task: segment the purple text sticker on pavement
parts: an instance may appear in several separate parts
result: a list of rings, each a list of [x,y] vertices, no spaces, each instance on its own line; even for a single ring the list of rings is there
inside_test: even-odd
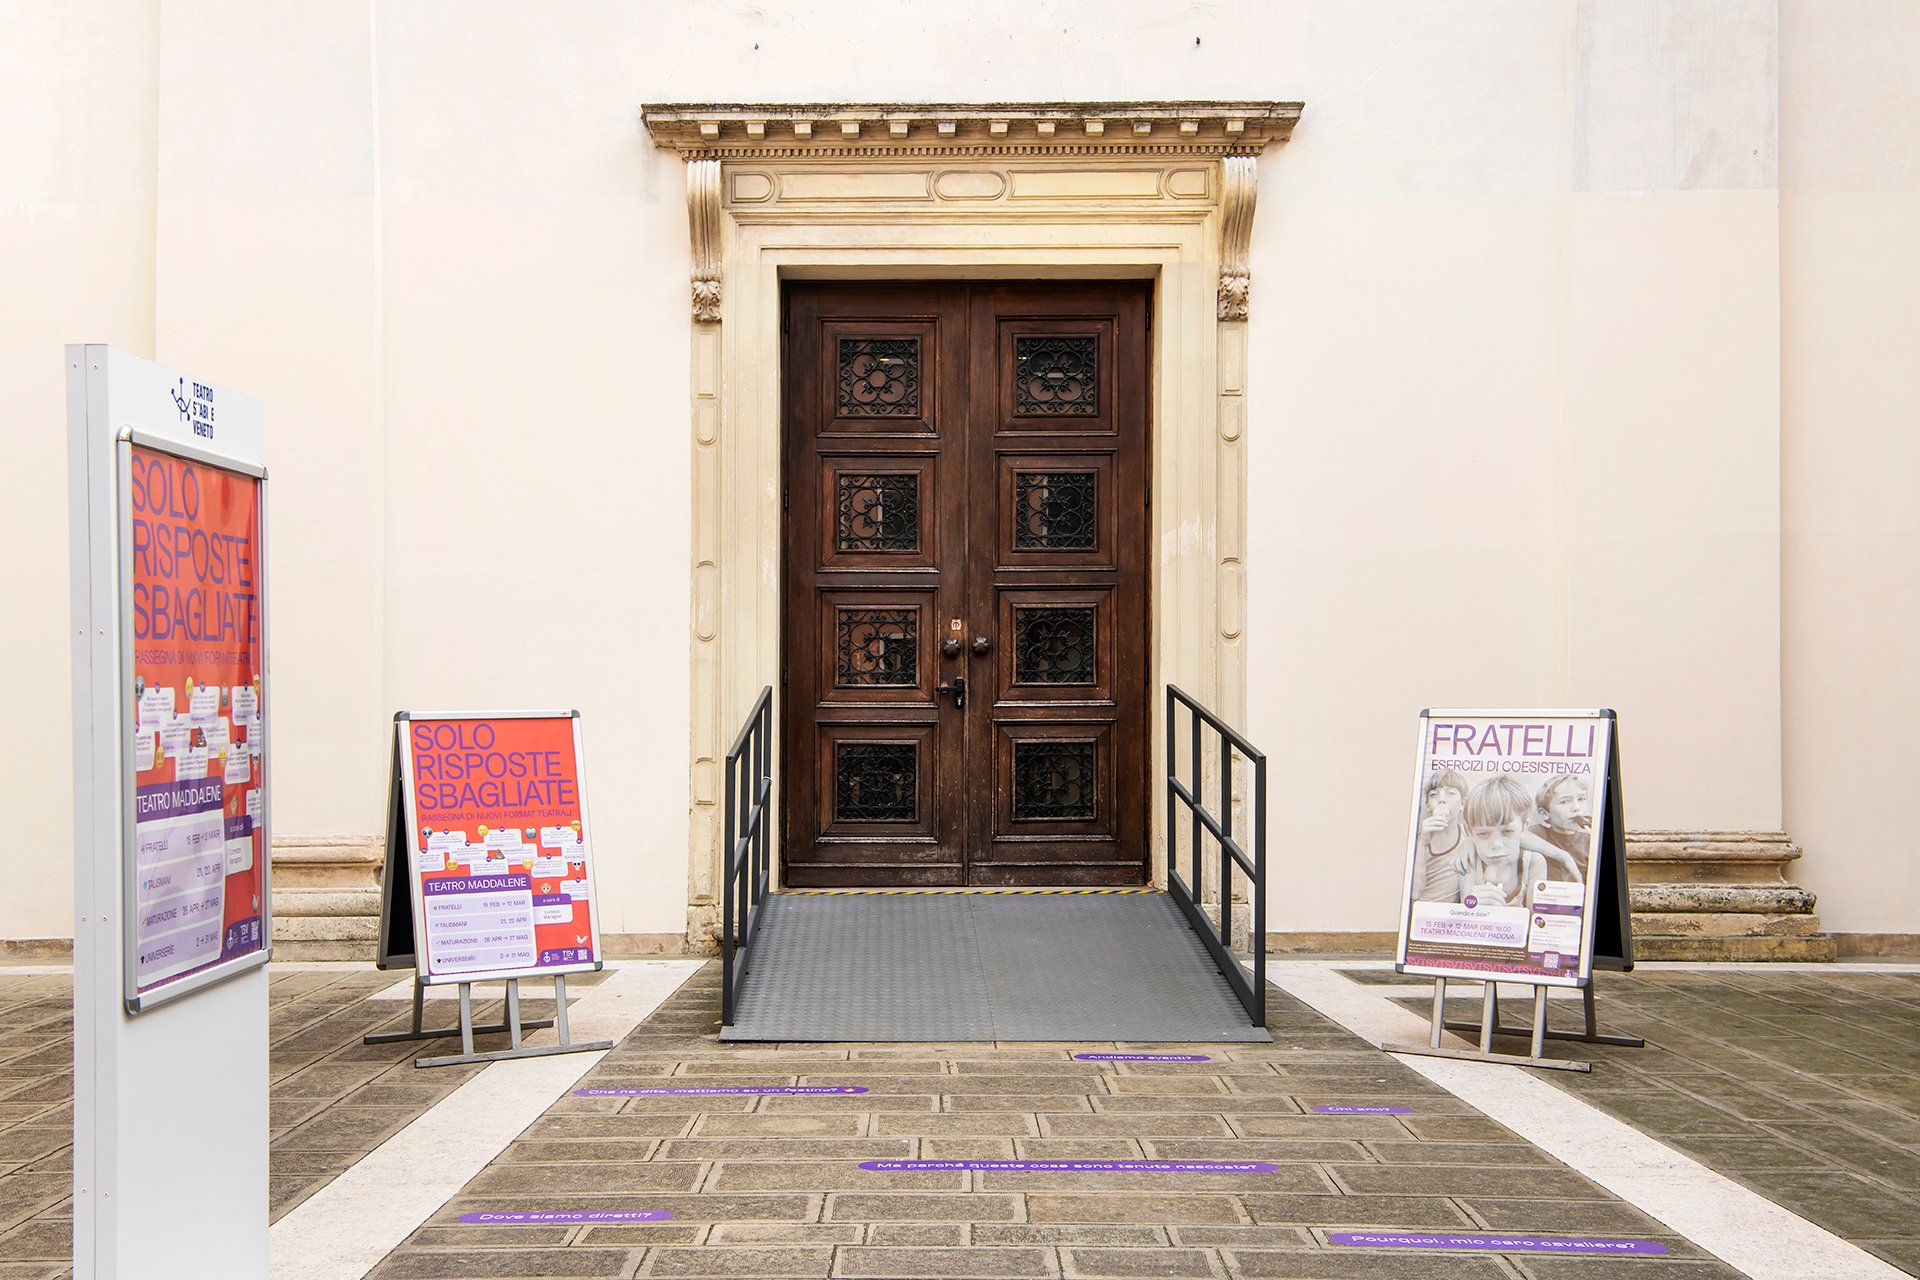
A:
[[[1511,1235],[1333,1232],[1328,1237],[1333,1244],[1370,1247],[1484,1250],[1502,1252],[1548,1252],[1596,1255],[1662,1255],[1668,1252],[1667,1246],[1654,1241],[1598,1238],[1564,1238]]]
[[[505,1212],[473,1212],[460,1215],[459,1222],[472,1225],[529,1225],[638,1223],[668,1220],[673,1216],[669,1210],[602,1211]]]
[[[735,1087],[692,1087],[686,1088],[658,1087],[580,1088],[573,1091],[574,1096],[592,1097],[677,1096],[797,1094],[804,1095],[850,1095],[868,1093],[867,1087],[853,1086],[739,1086]]]
[[[1111,1053],[1077,1053],[1072,1056],[1077,1060],[1103,1062],[1204,1062],[1212,1060],[1208,1055],[1144,1054]]]
[[[1412,1109],[1404,1106],[1390,1105],[1316,1105],[1310,1108],[1314,1113],[1338,1115],[1391,1115],[1412,1114]]]
[[[1262,1162],[1141,1161],[1098,1161],[928,1160],[875,1160],[862,1162],[859,1166],[863,1170],[881,1172],[944,1171],[1050,1171],[1071,1172],[1270,1173],[1278,1171],[1278,1165]]]

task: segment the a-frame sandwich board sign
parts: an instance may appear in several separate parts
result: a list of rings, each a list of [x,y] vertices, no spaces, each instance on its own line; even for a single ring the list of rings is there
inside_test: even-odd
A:
[[[1544,1058],[1544,1039],[1636,1045],[1636,1038],[1601,1036],[1594,1025],[1592,978],[1594,968],[1632,968],[1631,916],[1625,862],[1625,833],[1617,716],[1608,708],[1577,710],[1429,710],[1422,712],[1396,970],[1436,979],[1429,1044],[1394,1050],[1586,1071],[1590,1064]],[[1582,1032],[1551,1031],[1546,1027],[1547,989],[1556,986],[1581,989],[1586,1022]],[[1449,978],[1484,982],[1482,1018],[1478,1024],[1445,1021],[1444,999]],[[1531,1029],[1504,1028],[1499,1021],[1497,983],[1526,983],[1534,988],[1534,1017]],[[1494,1036],[1532,1035],[1532,1052],[1525,1056],[1493,1053]],[[1442,1029],[1479,1031],[1477,1051],[1442,1046]]]
[[[385,864],[383,870],[378,967],[413,966],[415,973],[413,1027],[406,1031],[367,1036],[369,1044],[461,1034],[461,1054],[418,1060],[424,1066],[606,1048],[611,1042],[573,1043],[567,1027],[566,974],[602,969],[578,711],[517,712],[397,713],[392,741]],[[422,1026],[425,987],[451,983],[459,986],[460,1027],[430,1030]],[[556,1019],[527,1022],[520,1018],[518,980],[541,977],[555,980]],[[476,1028],[472,1020],[471,985],[493,979],[506,982],[506,1018],[501,1024]],[[474,1034],[505,1030],[513,1039],[509,1049],[475,1052]],[[560,1043],[531,1047],[521,1043],[523,1031],[557,1025]]]

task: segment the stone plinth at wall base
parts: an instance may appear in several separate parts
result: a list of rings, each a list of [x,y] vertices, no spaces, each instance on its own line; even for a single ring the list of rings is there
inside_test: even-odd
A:
[[[1359,931],[1346,932],[1327,931],[1323,932],[1269,932],[1266,936],[1267,952],[1277,955],[1351,955],[1390,959],[1396,954],[1398,937],[1397,932]]]
[[[0,939],[0,962],[22,964],[39,962],[70,963],[72,959],[72,944],[70,939]]]
[[[1832,937],[1712,937],[1682,938],[1667,936],[1640,937],[1636,934],[1634,945],[1636,961],[1743,962],[1831,962],[1837,958],[1836,942]]]
[[[1841,959],[1876,959],[1903,960],[1920,958],[1920,933],[1834,933],[1833,937]]]
[[[605,957],[611,959],[629,959],[663,957],[678,957],[713,953],[712,949],[702,952],[690,949],[686,935],[675,933],[602,933],[601,948]]]
[[[1836,958],[1836,942],[1825,934],[1815,913],[1816,895],[1790,881],[1789,866],[1803,854],[1783,833],[1650,831],[1628,834],[1627,859],[1636,959],[1703,961],[1829,961]]]

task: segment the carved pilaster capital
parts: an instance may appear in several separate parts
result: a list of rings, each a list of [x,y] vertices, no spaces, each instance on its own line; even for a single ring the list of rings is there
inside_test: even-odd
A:
[[[1257,161],[1254,155],[1229,155],[1222,159],[1220,274],[1218,286],[1218,318],[1223,321],[1244,321],[1248,318],[1250,285],[1249,249],[1257,185]]]
[[[721,283],[722,221],[721,198],[721,162],[716,159],[697,159],[687,162],[687,176],[692,258],[691,289],[693,318],[695,322],[716,323],[721,320],[722,287]]]

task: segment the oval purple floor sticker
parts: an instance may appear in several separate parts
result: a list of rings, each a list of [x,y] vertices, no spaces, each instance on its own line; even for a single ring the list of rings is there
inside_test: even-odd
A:
[[[1077,1060],[1103,1062],[1206,1062],[1211,1060],[1210,1055],[1150,1054],[1106,1053],[1077,1053],[1072,1056]]]
[[[1378,1232],[1332,1232],[1328,1238],[1334,1244],[1368,1247],[1483,1250],[1501,1252],[1551,1252],[1593,1255],[1662,1255],[1668,1252],[1667,1246],[1654,1241],[1581,1237],[1563,1238],[1520,1235]]]
[[[1395,1105],[1315,1105],[1310,1108],[1314,1113],[1340,1115],[1373,1115],[1377,1114],[1392,1115],[1412,1114],[1412,1108]]]
[[[690,1087],[686,1088],[656,1087],[579,1088],[572,1091],[575,1096],[592,1097],[751,1095],[785,1094],[814,1095],[851,1095],[868,1093],[868,1088],[856,1086],[737,1086],[733,1087]]]
[[[1269,1173],[1278,1171],[1279,1166],[1264,1162],[1132,1161],[906,1160],[871,1160],[858,1165],[862,1170],[880,1172],[942,1171],[1050,1171],[1096,1173],[1109,1172],[1227,1173]]]
[[[614,1211],[610,1210],[576,1210],[540,1212],[472,1212],[460,1215],[459,1222],[472,1225],[553,1225],[637,1223],[669,1220],[673,1215],[669,1210],[654,1210]]]

